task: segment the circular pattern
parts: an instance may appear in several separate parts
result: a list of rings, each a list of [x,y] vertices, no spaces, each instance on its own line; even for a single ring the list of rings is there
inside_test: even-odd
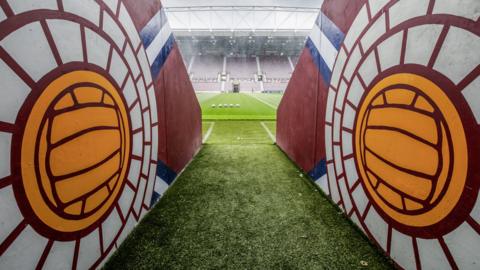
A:
[[[56,265],[70,265],[75,257],[73,268],[81,269],[97,268],[124,239],[149,208],[156,171],[158,140],[156,101],[149,63],[134,23],[122,1],[107,4],[102,1],[57,1],[63,4],[61,10],[33,9],[15,14],[0,23],[0,41],[2,49],[0,56],[1,77],[11,83],[3,90],[12,97],[0,101],[0,106],[4,109],[0,115],[0,144],[6,143],[5,149],[12,149],[6,164],[0,166],[2,209],[9,213],[9,219],[2,222],[1,242],[6,258],[20,249],[25,256],[31,256],[32,267],[50,268]],[[10,1],[8,5],[39,6]],[[63,252],[54,252],[59,247]]]
[[[354,132],[355,158],[364,185],[373,203],[387,215],[403,225],[416,227],[427,227],[438,223],[450,214],[461,198],[466,181],[468,158],[466,137],[461,119],[454,105],[442,89],[426,78],[412,74],[405,73],[389,75],[378,82],[366,95],[357,113],[356,128]]]
[[[122,188],[129,162],[131,145],[130,140],[128,114],[116,87],[104,77],[96,73],[88,71],[75,71],[63,75],[49,84],[36,101],[27,120],[24,133],[30,135],[23,138],[21,153],[21,164],[34,164],[34,166],[22,166],[22,179],[26,197],[33,211],[42,222],[49,227],[60,232],[73,233],[87,228],[100,219],[112,206]]]
[[[478,229],[480,225],[478,192],[480,188],[480,176],[477,171],[480,160],[480,104],[478,100],[478,52],[480,48],[480,32],[477,15],[465,11],[475,9],[477,4],[470,3],[457,10],[451,2],[432,2],[420,1],[413,12],[409,1],[390,1],[384,2],[368,1],[361,7],[340,48],[332,72],[326,105],[325,124],[326,159],[328,182],[322,185],[331,197],[359,227],[403,268],[414,269],[417,265],[440,268],[447,264],[467,267],[478,263],[478,257],[472,253],[465,255],[465,243],[474,246],[478,241]],[[429,254],[439,257],[433,263]]]

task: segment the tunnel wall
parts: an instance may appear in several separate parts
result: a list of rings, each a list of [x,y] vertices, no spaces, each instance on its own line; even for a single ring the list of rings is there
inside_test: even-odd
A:
[[[298,165],[306,171],[310,171],[314,165],[315,147],[311,147],[315,144],[315,131],[316,101],[318,93],[317,88],[318,86],[319,74],[314,62],[308,50],[306,48],[300,56],[297,67],[294,71],[286,91],[277,110],[277,134],[276,142]],[[297,106],[301,104],[306,106]]]
[[[398,267],[405,269],[477,269],[480,262],[480,202],[478,195],[480,180],[479,158],[480,106],[480,2],[473,0],[447,1],[374,0],[368,1],[326,0],[278,111],[278,145],[302,168],[306,171],[320,188],[361,230],[364,234],[390,257]]]
[[[156,0],[42,0],[0,1],[0,269],[81,269],[100,268],[165,191],[198,150],[201,144],[201,119],[200,108],[160,2]]]

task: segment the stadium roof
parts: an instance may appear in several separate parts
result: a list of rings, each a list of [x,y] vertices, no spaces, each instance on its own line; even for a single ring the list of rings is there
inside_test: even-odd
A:
[[[167,8],[182,7],[218,7],[222,6],[233,7],[249,6],[264,7],[284,7],[305,8],[309,8],[320,9],[323,1],[315,0],[244,0],[240,1],[236,0],[211,0],[207,1],[203,0],[162,0],[163,5]]]
[[[234,32],[241,35],[246,33],[257,33],[261,36],[288,36],[293,33],[302,32],[308,33],[312,29],[314,22],[318,15],[320,7],[323,1],[305,0],[245,0],[241,1],[221,0],[164,0],[163,3],[172,29],[176,35],[191,35],[190,32],[205,32],[205,34],[220,32]]]
[[[256,56],[298,56],[304,47],[305,45],[305,37],[301,36],[295,37],[261,37],[257,36],[251,37],[242,36],[226,37],[215,36],[213,39],[207,36],[198,36],[194,37],[182,36],[177,36],[177,42],[184,56],[200,55],[233,56],[237,57]]]

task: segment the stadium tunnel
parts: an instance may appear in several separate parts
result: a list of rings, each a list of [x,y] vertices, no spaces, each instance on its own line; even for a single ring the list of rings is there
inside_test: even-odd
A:
[[[327,0],[323,4],[319,17],[278,110],[277,143],[312,179],[355,224],[402,269],[477,269],[480,258],[475,251],[480,247],[480,224],[478,191],[480,183],[478,176],[480,105],[479,95],[480,83],[480,1],[408,1],[371,0],[367,1]]]
[[[100,268],[157,201],[202,146],[201,111],[186,69],[160,2],[155,0],[24,0],[3,0],[0,6],[0,269]],[[446,1],[442,0],[326,0],[278,109],[277,144],[363,232],[402,269],[476,269],[480,263],[480,203],[478,199],[480,146],[480,78],[480,2],[473,0]]]

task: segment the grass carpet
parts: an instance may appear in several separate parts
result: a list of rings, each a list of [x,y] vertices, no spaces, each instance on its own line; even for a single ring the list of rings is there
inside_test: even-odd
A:
[[[219,94],[203,101],[200,103],[202,110],[203,120],[276,120],[276,110],[253,97],[246,94],[237,94],[229,93],[227,94]],[[241,108],[219,108],[217,104],[240,104]],[[216,104],[216,108],[212,108],[212,104]]]
[[[105,269],[392,269],[391,265],[351,224],[301,173],[297,167],[270,141],[267,134],[259,122],[231,122],[219,121],[215,125],[212,135],[199,154],[157,205],[136,228],[106,265]],[[368,267],[362,266],[361,261],[368,262]],[[237,137],[250,138],[238,141]]]

